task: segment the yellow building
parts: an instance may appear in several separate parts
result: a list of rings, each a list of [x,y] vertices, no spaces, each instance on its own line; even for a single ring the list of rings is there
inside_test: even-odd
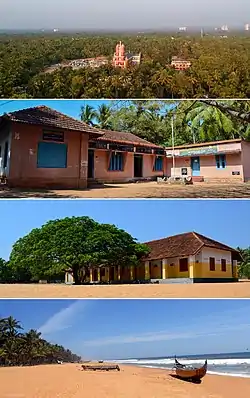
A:
[[[190,232],[144,243],[150,248],[150,253],[142,262],[139,266],[121,267],[107,267],[92,270],[87,282],[94,283],[104,282],[109,283],[167,283],[224,282],[238,281],[237,272],[238,261],[242,260],[239,252],[233,248],[204,236],[195,232]],[[71,272],[67,272],[65,276],[65,283],[74,283]]]

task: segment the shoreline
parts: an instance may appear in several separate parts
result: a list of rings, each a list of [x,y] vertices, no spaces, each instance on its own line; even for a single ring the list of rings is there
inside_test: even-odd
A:
[[[153,398],[151,397],[164,398],[168,397],[175,398],[236,398],[234,397],[243,398],[250,395],[250,380],[240,377],[222,376],[210,374],[206,375],[200,384],[195,384],[177,379],[171,376],[172,371],[156,368],[146,368],[144,367],[119,364],[121,371],[103,371],[81,371],[81,364],[65,364],[61,365],[42,365],[31,367],[18,367],[0,368],[1,398],[8,398],[12,397],[19,398],[55,398],[55,396],[66,398],[81,398],[86,395],[89,398],[98,398],[101,392],[102,398]]]
[[[233,377],[246,379],[250,379],[250,373],[249,375],[245,375],[233,373],[226,373],[210,371],[207,371],[206,378],[208,374],[209,375],[214,376]],[[154,366],[145,366],[141,365],[131,364],[126,365],[125,363],[119,362],[114,362],[116,363],[120,366],[138,367],[144,369],[157,369],[165,371],[171,374],[172,371],[171,368],[158,367]]]

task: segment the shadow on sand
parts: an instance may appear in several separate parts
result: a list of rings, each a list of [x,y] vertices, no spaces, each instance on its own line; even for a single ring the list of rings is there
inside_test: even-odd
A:
[[[200,380],[188,379],[183,379],[178,376],[174,374],[170,374],[171,377],[182,381],[185,382],[195,384],[201,384],[202,381],[199,379]]]

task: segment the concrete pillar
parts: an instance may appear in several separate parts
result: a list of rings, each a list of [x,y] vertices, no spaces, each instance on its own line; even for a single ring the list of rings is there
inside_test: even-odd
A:
[[[151,279],[150,276],[150,268],[149,261],[145,261],[145,266],[144,264],[145,268],[145,280],[147,280]]]
[[[90,283],[94,282],[93,281],[93,276],[94,270],[92,269],[90,269]]]
[[[101,279],[101,270],[102,269],[98,268],[98,276],[97,277],[99,283]]]
[[[134,266],[130,266],[130,280],[133,281],[134,279]]]
[[[164,259],[162,261],[162,279],[166,279],[168,278],[168,274],[167,265],[168,267],[167,261],[168,260]]]
[[[192,278],[194,278],[195,271],[194,267],[195,269],[195,256],[189,256],[188,261],[189,277],[190,278],[194,279]]]
[[[105,281],[108,282],[110,281],[110,271],[109,267],[106,267],[105,270]]]

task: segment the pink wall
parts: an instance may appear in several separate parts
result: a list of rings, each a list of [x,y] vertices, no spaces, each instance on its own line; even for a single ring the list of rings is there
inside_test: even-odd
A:
[[[226,154],[226,165],[225,169],[216,169],[216,163],[215,156],[204,156],[200,157],[200,175],[208,179],[227,179],[242,180],[243,176],[243,171],[241,161],[241,153],[236,153],[234,154]],[[239,171],[241,175],[232,175],[232,172],[236,172]]]
[[[250,143],[248,142],[242,141],[242,161],[243,165],[244,181],[246,182],[250,180]]]
[[[9,186],[45,187],[72,188],[84,188],[87,186],[88,148],[88,134],[84,134],[77,132],[64,130],[64,143],[68,145],[67,160],[67,168],[37,168],[37,153],[38,143],[42,141],[43,131],[43,127],[25,124],[12,123],[12,139],[11,152],[10,171],[8,180]]]
[[[95,179],[101,182],[124,182],[132,180],[134,177],[134,153],[126,152],[124,154],[124,171],[108,171],[109,155],[109,151],[103,150],[95,150],[94,175],[94,179]],[[154,163],[155,155],[151,155],[143,154],[143,178],[149,178],[159,176],[163,176],[164,171],[160,172],[153,171],[153,167]],[[166,159],[164,159],[164,165],[166,165]]]
[[[227,154],[225,150],[226,158],[226,169],[217,169],[216,164],[215,155],[200,156],[200,176],[202,176],[206,179],[222,179],[243,180],[243,170],[242,166],[241,153]],[[188,175],[191,175],[191,158],[181,157],[175,157],[175,175],[177,176],[181,175],[181,168],[185,166],[188,170]],[[170,176],[173,163],[172,158],[168,157],[167,160],[167,175]],[[235,172],[239,171],[241,175],[232,175],[233,170]],[[249,172],[249,179],[250,177],[250,159],[248,168]]]

